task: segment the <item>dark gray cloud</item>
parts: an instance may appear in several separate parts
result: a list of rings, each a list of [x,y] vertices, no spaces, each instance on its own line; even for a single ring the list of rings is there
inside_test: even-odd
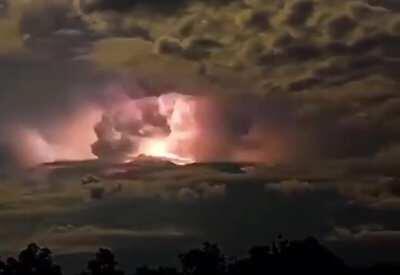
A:
[[[115,1],[105,0],[81,0],[79,2],[82,9],[86,12],[92,12],[98,10],[111,10],[123,12],[127,12],[131,9],[139,7],[143,8],[148,8],[155,12],[160,11],[174,11],[178,8],[185,4],[186,0],[174,0],[170,1],[156,0],[145,1],[137,0],[119,0]]]
[[[0,16],[5,16],[7,14],[8,6],[9,5],[7,0],[4,0],[0,1]]]
[[[166,15],[176,12],[180,9],[194,1],[187,0],[171,0],[167,1],[159,0],[151,0],[147,1],[141,0],[118,0],[114,1],[106,0],[80,0],[79,3],[80,7],[86,12],[102,11],[107,10],[122,12],[128,12],[133,9],[148,9],[149,11],[157,13],[158,12],[162,13]],[[222,5],[236,0],[227,0],[219,1],[211,0],[207,0],[203,1],[214,5]]]
[[[382,7],[386,8],[390,10],[397,11],[399,11],[400,6],[398,2],[394,0],[367,0],[369,1],[365,1],[369,4],[376,7]]]
[[[284,18],[284,22],[292,26],[297,27],[301,26],[306,23],[307,23],[308,19],[312,16],[315,8],[315,1],[311,0],[298,0],[290,2],[289,3],[285,5],[286,13]]]

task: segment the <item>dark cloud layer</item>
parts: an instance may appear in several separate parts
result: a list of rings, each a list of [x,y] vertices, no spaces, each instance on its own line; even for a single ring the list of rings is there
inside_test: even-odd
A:
[[[129,10],[141,8],[149,9],[150,12],[159,12],[167,14],[173,13],[186,6],[192,4],[190,3],[194,1],[186,0],[171,0],[167,1],[159,0],[118,0],[114,1],[106,0],[80,0],[79,3],[82,9],[86,12],[91,12],[100,10],[111,10],[121,12],[129,12]],[[219,5],[227,3],[234,1],[235,0],[225,0],[221,1],[207,0],[203,2],[214,4],[219,4]]]
[[[126,12],[130,9],[133,9],[138,6],[150,8],[151,10],[156,12],[159,11],[173,11],[178,8],[185,4],[186,0],[174,0],[170,1],[154,0],[147,1],[135,0],[119,0],[115,1],[103,0],[81,0],[80,4],[82,8],[85,12],[90,12],[98,10],[113,10],[122,12]]]

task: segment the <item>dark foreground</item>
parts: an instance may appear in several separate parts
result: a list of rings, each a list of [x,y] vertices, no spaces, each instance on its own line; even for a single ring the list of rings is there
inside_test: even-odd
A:
[[[383,275],[400,274],[400,264],[384,264],[361,268],[353,268],[347,265],[339,258],[313,238],[308,238],[301,241],[288,241],[279,236],[271,245],[263,246],[255,246],[250,249],[247,256],[240,258],[233,258],[225,256],[217,244],[206,243],[200,248],[191,250],[178,256],[180,264],[179,268],[171,267],[149,267],[145,266],[138,268],[134,271],[124,271],[120,269],[113,253],[107,249],[99,249],[94,258],[88,261],[80,275],[155,275],[245,275],[290,274],[341,275],[359,275]],[[61,267],[53,262],[52,253],[48,248],[41,248],[35,244],[30,244],[27,248],[20,252],[17,258],[0,259],[0,275],[59,275],[63,274]]]

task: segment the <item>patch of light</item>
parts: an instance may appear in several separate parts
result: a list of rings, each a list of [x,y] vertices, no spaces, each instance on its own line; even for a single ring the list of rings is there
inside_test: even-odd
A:
[[[184,165],[192,163],[196,162],[195,161],[195,160],[190,158],[182,157],[169,151],[168,140],[167,138],[161,138],[159,139],[155,138],[151,138],[141,143],[141,145],[139,149],[139,154],[142,154],[148,156],[160,158],[165,159],[174,163],[175,164],[180,165]]]

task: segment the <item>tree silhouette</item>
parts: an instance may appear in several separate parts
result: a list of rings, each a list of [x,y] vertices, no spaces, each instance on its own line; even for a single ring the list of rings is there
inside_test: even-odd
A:
[[[136,269],[136,271],[135,275],[178,275],[180,274],[176,268],[166,267],[160,267],[155,269],[147,267],[148,266],[144,266]]]
[[[0,261],[0,274],[3,275],[61,275],[62,273],[60,266],[53,264],[52,253],[48,248],[41,248],[34,243],[28,245],[25,249],[20,252],[17,259],[9,257],[6,262]]]
[[[82,272],[81,275],[122,275],[125,273],[117,268],[118,263],[116,262],[114,254],[109,250],[107,249],[100,248],[96,254],[94,259],[90,260],[87,265],[87,270]]]
[[[255,246],[249,250],[249,256],[245,258],[231,262],[228,267],[228,274],[236,275],[243,274],[255,275],[266,274],[294,274],[298,273],[307,274],[348,274],[349,268],[338,258],[332,253],[321,245],[315,238],[308,238],[302,241],[294,241],[290,242],[279,236],[277,240],[272,242],[272,246]]]
[[[182,271],[184,275],[216,275],[225,273],[226,265],[226,261],[225,257],[222,253],[217,244],[213,244],[206,242],[201,249],[194,249],[186,253],[179,255],[182,267]]]
[[[179,255],[180,269],[169,267],[161,267],[153,268],[145,266],[136,269],[135,275],[293,275],[297,274],[320,275],[400,275],[400,264],[381,264],[366,268],[358,269],[349,267],[339,258],[312,237],[297,241],[289,241],[280,236],[269,245],[255,246],[249,249],[247,256],[240,258],[229,258],[224,255],[218,245],[206,242],[201,248],[193,249]],[[62,275],[61,267],[53,263],[52,252],[47,248],[41,248],[33,242],[20,252],[17,258],[10,257],[4,262],[0,257],[0,275]],[[99,249],[94,258],[88,261],[86,269],[79,275],[124,275],[123,271],[118,268],[118,264],[112,251],[105,249]]]

